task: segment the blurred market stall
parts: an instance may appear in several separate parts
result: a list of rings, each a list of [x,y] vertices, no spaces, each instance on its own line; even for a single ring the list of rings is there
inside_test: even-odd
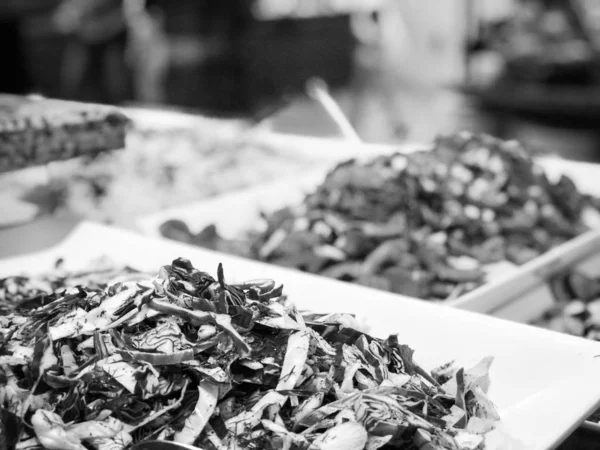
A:
[[[517,2],[511,14],[492,22],[480,22],[468,49],[467,80],[465,90],[481,108],[496,117],[494,134],[517,136],[534,144],[536,131],[549,136],[538,145],[547,147],[552,141],[560,152],[569,158],[598,161],[600,141],[596,126],[600,113],[600,53],[598,25],[599,8],[597,2],[577,0],[562,1],[540,0],[522,0]],[[495,69],[483,71],[484,65]]]

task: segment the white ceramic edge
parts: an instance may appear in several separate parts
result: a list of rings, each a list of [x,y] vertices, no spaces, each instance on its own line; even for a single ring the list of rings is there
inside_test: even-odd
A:
[[[431,144],[414,143],[390,144],[378,144],[349,142],[340,137],[325,138],[283,133],[276,133],[263,126],[247,129],[241,120],[231,119],[222,120],[200,115],[194,115],[178,111],[163,110],[148,108],[126,107],[122,110],[137,124],[143,128],[164,129],[176,128],[180,129],[185,128],[192,129],[200,124],[205,126],[210,124],[214,124],[215,129],[232,137],[242,138],[250,144],[270,146],[280,154],[290,153],[322,161],[334,162],[354,157],[383,154],[398,151],[409,152],[430,147]]]
[[[214,124],[220,128],[235,131],[241,128],[242,124],[242,120],[230,119],[219,119],[206,116],[189,114],[181,111],[173,110],[167,110],[159,108],[150,108],[131,106],[125,106],[120,108],[122,112],[132,120],[137,125],[143,128],[164,129],[178,129],[187,128],[192,129],[199,124]]]
[[[220,211],[219,205],[251,204],[251,209],[239,212],[252,214],[255,218],[262,206],[256,199],[263,198],[265,203],[270,203],[274,200],[268,193],[273,192],[280,193],[275,201],[277,207],[282,207],[295,202],[300,202],[303,194],[311,191],[338,162],[351,159],[367,159],[379,155],[397,152],[406,153],[427,149],[426,144],[405,144],[398,146],[367,144],[358,144],[338,139],[327,139],[288,135],[279,135],[271,133],[265,133],[256,138],[259,142],[267,142],[282,152],[289,151],[303,156],[322,160],[324,165],[309,172],[300,174],[296,177],[275,180],[270,182],[240,189],[176,207],[139,217],[136,221],[136,228],[145,235],[160,236],[159,228],[161,224],[170,219],[185,219],[194,211],[200,214],[210,211]],[[188,225],[193,232],[197,232],[214,221],[206,220],[199,223],[189,219]],[[281,196],[281,192],[286,192],[286,198]]]
[[[406,142],[399,144],[386,144],[364,143],[350,141],[340,138],[324,138],[271,132],[267,130],[260,130],[248,136],[250,141],[266,145],[270,145],[284,153],[290,151],[305,156],[313,157],[321,160],[334,162],[363,157],[367,158],[396,152],[407,153],[423,150],[430,149],[432,144],[427,144],[415,142]]]
[[[284,206],[290,202],[301,202],[303,194],[308,191],[325,176],[326,170],[318,169],[294,178],[288,178],[224,193],[220,195],[139,217],[135,223],[137,229],[145,235],[160,237],[159,226],[167,220],[174,219],[184,220],[192,232],[197,232],[214,221],[209,214],[217,213],[222,210],[231,210],[232,206],[237,204],[245,206],[251,204],[253,208],[236,209],[236,213],[240,214],[242,218],[235,225],[241,225],[244,221],[257,219],[260,209],[271,204],[275,207]],[[206,218],[199,221],[189,220],[191,215],[197,214]],[[278,192],[277,197],[271,195],[272,192]],[[285,196],[281,196],[285,192]]]
[[[510,303],[517,297],[544,283],[545,279],[550,275],[577,262],[595,252],[600,246],[600,230],[592,230],[549,251],[537,258],[521,266],[517,274],[508,274],[504,279],[486,284],[468,293],[449,303],[452,306],[476,312],[488,314]]]

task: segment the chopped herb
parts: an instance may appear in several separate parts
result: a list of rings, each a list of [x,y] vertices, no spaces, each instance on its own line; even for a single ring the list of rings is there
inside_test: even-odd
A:
[[[0,410],[3,429],[21,429],[21,448],[72,449],[125,449],[138,442],[155,439],[174,441],[209,449],[239,448],[284,449],[396,449],[431,448],[440,449],[483,448],[485,433],[493,429],[500,416],[486,395],[489,384],[488,370],[493,358],[487,358],[469,371],[446,364],[429,374],[413,360],[413,351],[394,336],[382,341],[351,327],[354,319],[343,314],[300,313],[287,305],[282,287],[269,279],[228,285],[223,267],[219,266],[217,279],[194,268],[189,261],[179,258],[153,276],[127,269],[48,274],[40,277],[11,277],[0,280],[0,302],[6,314],[1,317],[3,336],[0,358]]]

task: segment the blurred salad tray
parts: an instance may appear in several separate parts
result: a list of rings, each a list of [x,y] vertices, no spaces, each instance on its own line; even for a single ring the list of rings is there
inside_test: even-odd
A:
[[[299,222],[312,220],[323,211],[337,213],[340,209],[339,196],[330,200],[335,193],[327,184],[334,185],[333,176],[350,178],[355,183],[361,177],[376,183],[378,172],[382,172],[408,155],[414,155],[417,160],[417,172],[434,165],[427,159],[418,159],[430,151],[431,145],[410,145],[402,148],[362,145],[363,151],[350,150],[346,159],[354,158],[358,163],[320,168],[296,177],[230,193],[146,216],[137,221],[138,229],[148,236],[163,236],[217,250],[361,284],[414,297],[448,301],[452,303],[485,282],[501,291],[507,277],[521,272],[520,265],[528,261],[534,261],[550,249],[558,247],[557,253],[564,252],[560,246],[598,223],[597,204],[572,214],[576,219],[561,222],[562,229],[546,233],[545,226],[558,228],[552,220],[559,203],[531,205],[527,199],[515,208],[524,211],[531,207],[550,210],[550,220],[537,225],[500,217],[501,209],[479,208],[480,216],[472,222],[485,222],[486,213],[499,215],[483,225],[493,233],[484,246],[468,242],[464,236],[451,243],[449,237],[461,227],[469,234],[471,223],[451,224],[441,234],[430,224],[416,230],[407,247],[396,231],[406,225],[406,218],[384,212],[387,205],[381,207],[383,220],[368,222],[380,211],[356,206],[407,197],[407,188],[403,185],[368,187],[370,200],[360,199],[349,207],[357,210],[343,216],[325,217],[320,226],[325,229],[323,233],[312,226],[309,244],[314,246],[315,235],[321,233],[317,254],[294,259],[293,252],[305,251],[305,247],[284,241],[278,245],[292,249],[279,258],[264,257],[265,251],[278,237],[273,224],[279,226],[291,217],[296,228]],[[599,194],[594,181],[600,174],[600,167],[551,157],[535,159],[535,170],[543,170],[542,181],[533,186],[540,191],[545,184],[564,185],[563,175],[569,176],[574,184],[565,193],[562,202],[585,203],[583,196]],[[379,241],[368,252],[349,257],[348,242],[352,230],[362,226],[362,241],[378,233]],[[431,262],[431,253],[439,252],[437,240],[444,234],[448,255],[439,272],[444,276],[435,277],[435,261]],[[406,209],[424,209],[441,199],[419,195],[417,206],[407,204]],[[306,195],[330,189],[312,202],[318,205],[311,210]],[[416,256],[400,260],[389,257],[389,253],[405,255],[412,252]],[[371,172],[351,171],[374,159],[375,163],[367,167]],[[555,195],[560,198],[563,191],[548,189],[543,198]],[[404,270],[414,263],[414,259],[427,270]],[[442,286],[436,291],[414,288],[420,284],[428,286]],[[401,210],[405,205],[393,202],[387,211]],[[370,277],[353,276],[367,266]],[[326,258],[336,261],[323,269],[319,264]],[[322,233],[337,234],[337,239],[321,239]],[[448,217],[432,216],[431,223],[446,221]],[[521,195],[517,185],[500,188],[508,192],[512,189]],[[395,275],[399,283],[385,284],[384,276],[392,280]],[[468,214],[470,206],[458,205],[462,214]],[[292,209],[305,200],[299,214]],[[449,193],[450,201],[441,200],[454,208],[455,203]],[[533,247],[537,240],[545,241],[545,246]],[[373,197],[373,191],[384,191],[380,198]],[[361,213],[360,221],[346,219],[353,214],[355,218]],[[248,243],[263,245],[258,251]],[[498,221],[504,229],[494,230]],[[469,179],[464,185],[478,185]],[[448,279],[456,272],[456,281]],[[326,229],[340,227],[332,233]],[[356,185],[346,191],[357,191]],[[499,183],[511,184],[500,178]],[[393,172],[393,182],[399,179]],[[473,236],[482,230],[474,229]],[[500,238],[494,233],[509,237]],[[437,149],[445,149],[439,143]],[[479,265],[474,270],[470,265]],[[287,230],[288,236],[295,234]]]
[[[128,231],[84,221],[63,241],[51,249],[0,261],[0,276],[40,274],[52,270],[60,257],[62,270],[83,270],[101,258],[153,273],[180,257],[189,259],[194,267],[214,273],[218,264],[222,263],[229,283],[268,278],[282,283],[290,301],[301,311],[308,310],[317,313],[349,313],[371,335],[382,338],[398,333],[398,340],[416,350],[415,359],[424,370],[431,370],[450,359],[467,368],[489,356],[484,366],[479,366],[478,381],[496,407],[500,420],[492,431],[485,433],[485,449],[547,449],[556,447],[574,431],[582,421],[600,406],[600,359],[594,357],[600,353],[599,343],[470,312],[418,300],[214,252],[167,240],[142,236]]]
[[[174,111],[131,108],[121,108],[133,124],[129,128],[119,151],[84,156],[0,175],[0,191],[19,207],[7,207],[1,224],[10,225],[29,221],[33,217],[52,215],[72,215],[86,219],[132,228],[135,218],[169,208],[269,181],[286,178],[321,167],[328,166],[346,157],[364,151],[360,146],[344,146],[334,140],[310,140],[274,135],[263,124],[259,125],[246,121],[230,119],[216,119]]]

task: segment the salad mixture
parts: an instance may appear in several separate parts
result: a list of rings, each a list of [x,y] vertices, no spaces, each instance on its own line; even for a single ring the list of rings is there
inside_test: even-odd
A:
[[[112,450],[129,448],[136,443],[151,440],[175,441],[208,449],[429,449],[479,449],[485,446],[485,433],[494,428],[500,416],[486,395],[490,380],[487,372],[493,359],[488,357],[470,370],[448,363],[428,373],[413,359],[413,350],[393,336],[381,340],[357,330],[353,316],[298,311],[284,296],[282,286],[269,279],[227,285],[222,265],[215,278],[194,268],[188,260],[178,258],[152,276],[127,268],[100,268],[80,273],[58,272],[43,276],[13,276],[0,280],[1,328],[0,381],[0,446],[4,448],[66,450]]]
[[[580,193],[571,179],[564,175],[557,181],[551,181],[516,141],[500,141],[490,136],[460,133],[438,138],[430,151],[382,156],[366,163],[353,160],[337,165],[302,203],[263,216],[261,225],[236,241],[220,237],[218,228],[211,226],[194,235],[182,221],[173,220],[162,224],[161,232],[164,236],[197,244],[206,247],[305,271],[424,299],[444,300],[458,296],[483,284],[492,264],[506,262],[520,265],[587,230],[586,217],[598,214],[599,200]]]
[[[182,129],[150,130],[134,126],[127,135],[125,149],[77,160],[60,162],[46,167],[30,169],[25,173],[5,174],[0,179],[0,190],[37,205],[40,214],[71,215],[132,228],[136,217],[281,177],[301,169],[314,167],[315,162],[291,152],[286,153],[267,144],[250,142],[234,132],[227,133],[204,129]]]

